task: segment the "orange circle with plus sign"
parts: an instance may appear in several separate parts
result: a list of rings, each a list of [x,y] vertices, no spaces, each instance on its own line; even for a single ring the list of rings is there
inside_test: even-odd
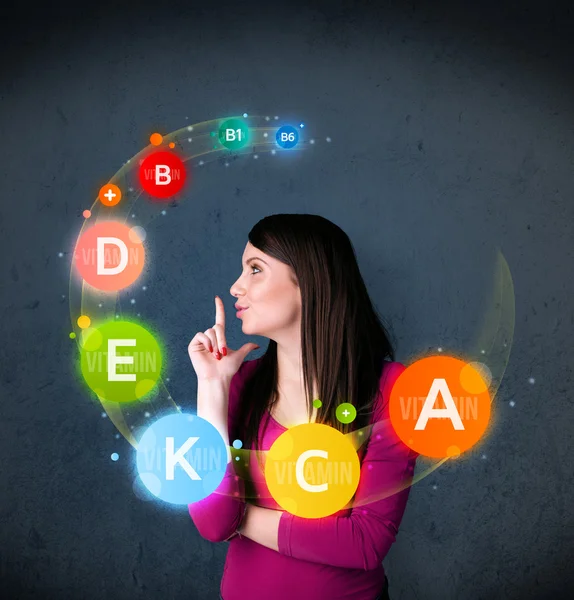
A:
[[[120,188],[114,184],[109,183],[101,187],[99,192],[98,197],[100,201],[103,205],[108,207],[117,205],[120,202],[122,195]]]
[[[415,362],[404,370],[395,382],[390,395],[389,412],[392,425],[396,433],[406,445],[422,455],[435,458],[456,457],[476,444],[484,434],[490,419],[491,401],[487,382],[480,371],[473,365],[457,358],[442,355],[423,358]]]

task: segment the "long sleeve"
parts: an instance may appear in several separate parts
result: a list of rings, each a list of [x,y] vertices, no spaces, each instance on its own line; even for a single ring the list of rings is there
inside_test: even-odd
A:
[[[236,473],[232,460],[227,465],[225,474],[218,488],[208,496],[201,500],[188,505],[188,511],[200,535],[207,540],[214,542],[226,541],[237,529],[243,516],[245,507],[245,498],[244,481]],[[231,380],[228,407],[228,431],[231,443],[232,426],[245,376],[245,361]]]
[[[382,404],[375,413],[371,437],[362,462],[360,480],[351,509],[343,510],[344,515],[335,514],[324,518],[308,519],[284,512],[279,523],[278,548],[280,553],[299,559],[333,566],[367,570],[375,569],[379,566],[394,542],[405,510],[418,454],[407,447],[393,430],[389,416],[389,400],[391,387],[405,368],[401,363],[395,362],[386,367],[382,380]]]

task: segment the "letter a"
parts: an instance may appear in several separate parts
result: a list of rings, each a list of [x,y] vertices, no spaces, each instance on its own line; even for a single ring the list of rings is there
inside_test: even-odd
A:
[[[417,430],[424,430],[429,418],[450,418],[455,430],[465,430],[445,379],[440,379],[434,379],[414,429]],[[443,409],[433,408],[438,395],[439,391],[441,392],[446,408]]]

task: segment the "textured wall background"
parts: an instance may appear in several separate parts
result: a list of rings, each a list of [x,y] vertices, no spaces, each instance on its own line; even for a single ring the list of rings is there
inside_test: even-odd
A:
[[[495,302],[491,287],[495,246],[500,246],[510,266],[516,293],[516,332],[510,362],[494,406],[494,427],[481,446],[414,486],[398,539],[385,561],[392,600],[567,598],[574,588],[574,537],[572,431],[574,188],[574,114],[571,10],[547,3],[435,4],[431,10],[415,2],[377,6],[327,1],[320,3],[224,3],[205,8],[181,2],[133,6],[39,6],[31,16],[22,5],[17,20],[5,20],[0,99],[1,156],[0,195],[2,345],[0,349],[1,418],[0,423],[0,597],[12,599],[216,599],[227,545],[201,539],[187,513],[137,499],[133,492],[133,450],[107,420],[75,374],[76,346],[70,341],[67,287],[72,247],[83,217],[101,185],[147,143],[151,131],[169,132],[190,123],[246,112],[302,119],[318,140],[315,147],[289,163],[266,154],[196,171],[188,201],[154,222],[146,240],[154,257],[146,294],[137,295],[137,311],[162,333],[172,396],[184,407],[194,406],[197,383],[185,349],[190,338],[213,323],[213,295],[221,295],[228,310],[228,340],[234,349],[246,341],[234,316],[229,288],[237,277],[248,231],[264,215],[280,212],[316,212],[338,223],[351,237],[374,302],[392,327],[401,362],[437,347],[463,353],[477,336],[482,315]]]

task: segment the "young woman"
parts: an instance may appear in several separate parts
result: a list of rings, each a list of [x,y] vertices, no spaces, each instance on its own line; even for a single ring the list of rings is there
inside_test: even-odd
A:
[[[275,214],[262,219],[250,231],[242,259],[242,273],[231,288],[244,334],[269,337],[268,349],[260,359],[243,361],[257,345],[249,342],[236,351],[227,348],[223,301],[217,296],[215,326],[195,335],[187,349],[198,380],[197,415],[210,421],[219,430],[226,443],[238,439],[249,452],[248,477],[239,476],[228,452],[227,471],[218,489],[207,498],[189,505],[189,513],[202,537],[213,542],[230,541],[220,591],[223,600],[388,600],[388,581],[381,563],[396,537],[403,516],[418,455],[404,446],[390,425],[388,404],[391,387],[405,367],[394,360],[394,352],[382,322],[371,302],[349,238],[339,227],[321,216],[304,214]],[[259,458],[288,427],[310,422],[325,423],[346,434],[365,428],[370,434],[358,450],[361,467],[360,481],[354,497],[346,508],[325,518],[306,519],[282,510],[269,494]],[[358,413],[353,423],[343,424],[336,419],[335,409],[340,402],[351,402]],[[320,408],[313,407],[315,397],[322,401]]]

